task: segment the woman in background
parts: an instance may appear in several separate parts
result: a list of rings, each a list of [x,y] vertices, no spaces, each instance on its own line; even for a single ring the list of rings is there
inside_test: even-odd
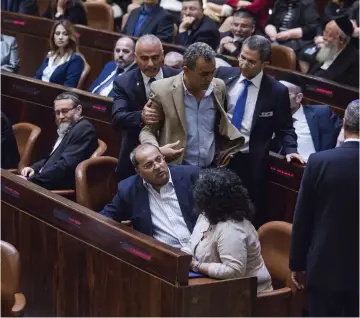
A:
[[[70,87],[77,87],[79,81],[84,68],[84,61],[82,57],[78,52],[78,46],[75,31],[71,23],[67,20],[56,21],[51,31],[50,40],[50,51],[39,69],[36,73],[35,78],[44,81],[58,84]]]
[[[193,271],[202,273],[212,278],[225,279],[253,276],[257,276],[258,282],[257,292],[272,291],[271,277],[263,261],[258,235],[250,220],[253,214],[253,206],[249,198],[247,191],[243,186],[239,177],[233,172],[227,169],[219,168],[212,168],[201,171],[194,189],[194,196],[196,209],[200,214],[188,245],[182,250],[194,256],[190,266]]]
[[[60,20],[65,19],[69,20],[72,24],[76,24],[87,25],[87,16],[86,11],[83,4],[81,0],[51,0],[49,6],[42,16],[46,18]]]

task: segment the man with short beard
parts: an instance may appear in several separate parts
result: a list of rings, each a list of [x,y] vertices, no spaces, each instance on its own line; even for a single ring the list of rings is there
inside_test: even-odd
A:
[[[94,127],[88,120],[82,118],[82,107],[80,104],[79,98],[75,93],[69,92],[65,92],[56,97],[54,103],[55,121],[56,121],[58,137],[50,154],[45,158],[37,162],[30,167],[23,168],[21,172],[21,177],[50,190],[69,189],[73,189],[75,185],[75,169],[80,162],[89,158],[97,148],[98,140]]]
[[[359,84],[359,54],[357,49],[350,44],[350,38],[354,29],[350,20],[346,17],[342,17],[331,21],[327,24],[323,36],[323,43],[320,44],[320,49],[316,55],[315,61],[309,68],[308,74],[314,75],[320,77],[343,84],[357,87]]]

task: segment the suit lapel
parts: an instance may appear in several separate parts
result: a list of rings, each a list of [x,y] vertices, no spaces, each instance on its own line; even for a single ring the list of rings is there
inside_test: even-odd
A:
[[[140,35],[144,35],[142,33],[156,17],[156,15],[158,12],[160,7],[156,7],[150,12],[145,20],[141,26],[138,34]]]
[[[173,83],[173,89],[172,91],[173,101],[182,126],[185,132],[187,131],[186,121],[185,114],[184,93],[184,89],[182,80],[183,76],[182,72],[181,74],[177,75]]]
[[[313,111],[311,107],[303,106],[303,110],[308,124],[311,135],[313,141],[314,147],[317,152],[320,150],[320,141],[319,137],[320,137],[318,128],[316,127],[319,127],[318,120],[318,119],[315,112]]]
[[[135,208],[136,214],[132,215],[136,217],[137,217],[142,224],[149,231],[148,234],[152,236],[153,230],[151,214],[148,192],[143,183],[143,179],[138,175],[137,186],[138,191],[136,192],[137,196],[135,200],[136,204],[136,210]]]
[[[344,70],[348,68],[348,65],[352,63],[352,59],[350,58],[351,54],[350,55],[351,51],[350,45],[349,43],[337,57],[327,70],[324,71],[324,78],[332,80],[333,79],[340,75],[344,72]]]
[[[146,103],[147,102],[145,86],[144,84],[143,77],[142,77],[140,69],[137,69],[135,76],[136,81],[135,85],[135,93],[136,99],[140,102],[138,103],[139,109],[142,109]]]
[[[270,96],[270,91],[268,95],[267,91],[266,91],[269,86],[270,85],[266,85],[267,77],[265,76],[268,76],[264,73],[262,78],[258,95],[254,111],[251,127],[250,134],[250,136],[255,126],[260,112],[263,107],[263,105],[265,105],[267,98],[267,96]]]
[[[131,36],[134,33],[136,24],[140,15],[140,9],[134,11],[134,14],[130,15],[128,22],[128,26],[127,26],[126,30],[131,33]]]

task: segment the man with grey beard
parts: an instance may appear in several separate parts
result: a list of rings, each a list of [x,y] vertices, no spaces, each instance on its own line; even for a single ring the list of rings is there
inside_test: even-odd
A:
[[[323,40],[319,45],[320,48],[316,55],[315,61],[309,68],[308,74],[314,75],[320,77],[343,84],[358,87],[359,83],[359,55],[358,51],[350,42],[350,38],[354,30],[353,25],[347,17],[342,17],[331,21],[327,24],[323,34]]]
[[[26,167],[21,170],[21,177],[50,190],[69,189],[73,189],[75,185],[75,169],[80,162],[89,158],[97,148],[98,140],[94,127],[88,120],[82,118],[82,108],[77,94],[70,92],[64,92],[55,98],[54,105],[55,120],[57,127],[58,137],[49,156],[37,162],[30,167]]]

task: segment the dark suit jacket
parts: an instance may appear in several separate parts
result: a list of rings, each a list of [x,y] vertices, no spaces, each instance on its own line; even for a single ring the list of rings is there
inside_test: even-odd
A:
[[[359,287],[359,142],[345,142],[341,147],[310,155],[303,177],[296,205],[293,224],[290,257],[290,270],[295,271],[306,271],[307,281],[309,285],[331,290],[350,290]]]
[[[138,175],[134,175],[120,182],[118,186],[118,191],[113,200],[99,213],[120,222],[127,220],[131,220],[134,229],[152,237],[153,233],[153,228],[149,203],[148,192],[143,183],[143,179]],[[190,232],[192,232],[197,219],[197,216],[193,209],[194,203],[192,189],[197,179],[200,168],[193,166],[176,166],[169,165],[171,175],[175,190],[182,213],[187,226]]]
[[[29,15],[33,15],[37,16],[38,14],[38,8],[37,1],[35,0],[10,0],[8,3],[8,0],[5,0],[1,1],[1,10],[6,11]]]
[[[286,154],[297,152],[297,137],[292,122],[288,89],[276,80],[264,73],[262,79],[253,117],[250,135],[249,150],[250,162],[252,162],[253,177],[253,181],[257,184],[262,182],[263,174],[267,167],[266,162],[273,133],[279,138]],[[238,80],[240,76],[240,69],[237,67],[221,67],[216,70],[215,77],[223,79],[228,90],[232,86],[234,82]],[[261,116],[262,113],[272,113],[267,117]]]
[[[174,25],[174,21],[172,16],[166,10],[159,6],[156,6],[148,16],[140,28],[139,37],[146,34],[152,34],[156,36],[163,42],[167,42],[172,43],[173,41]],[[141,8],[137,8],[131,12],[129,16],[126,24],[122,32],[131,36],[133,35],[135,28],[137,22],[140,15]]]
[[[39,161],[30,167],[34,169],[35,174],[28,180],[50,190],[67,189],[74,189],[75,183],[75,169],[79,163],[89,158],[97,148],[98,144],[98,139],[93,125],[87,119],[81,119],[74,125],[68,131],[54,152],[46,158]]]
[[[220,35],[217,24],[212,20],[206,16],[204,16],[202,21],[196,28],[191,31],[190,35],[188,35],[188,31],[183,32],[178,34],[175,41],[177,45],[181,45],[186,47],[196,42],[203,42],[211,46],[215,51],[219,45],[220,41]]]
[[[114,129],[122,133],[122,140],[117,169],[117,174],[118,182],[136,173],[129,157],[131,152],[139,143],[139,135],[142,127],[141,112],[147,101],[145,88],[140,68],[136,69],[117,78],[114,82],[113,89],[109,95],[109,96],[114,97],[114,104],[112,108],[112,125]],[[171,68],[165,66],[162,67],[164,79],[178,74],[180,70]]]
[[[59,84],[64,86],[76,88],[80,79],[82,73],[84,69],[84,61],[82,57],[78,54],[74,53],[67,62],[63,64],[58,66],[52,74],[50,78],[50,82],[53,83]],[[49,58],[46,58],[43,62],[40,68],[36,73],[35,78],[41,80],[43,75],[43,71],[47,68],[49,62]]]
[[[322,65],[315,61],[310,67],[308,73],[309,74],[317,76],[346,85],[358,87],[359,83],[359,52],[354,46],[349,44],[344,49],[337,57],[327,70],[323,71],[320,67]]]
[[[1,111],[1,168],[6,169],[13,169],[17,168],[20,160],[20,156],[16,140],[12,126],[7,116]]]
[[[56,7],[53,7],[49,6],[43,14],[43,17],[50,19],[54,19],[59,20],[66,19],[70,21],[72,24],[88,25],[87,18],[87,14],[84,5],[82,5],[81,1],[75,2],[74,0],[74,3],[70,6],[66,8],[64,14],[56,18],[55,19],[55,15],[57,11]]]
[[[91,85],[88,91],[91,92],[107,78],[117,67],[117,63],[114,61],[110,61],[105,65],[103,69],[99,75]],[[126,71],[127,72],[128,72],[138,67],[136,63],[133,63]],[[119,74],[121,75],[125,75],[123,74],[126,72]]]

